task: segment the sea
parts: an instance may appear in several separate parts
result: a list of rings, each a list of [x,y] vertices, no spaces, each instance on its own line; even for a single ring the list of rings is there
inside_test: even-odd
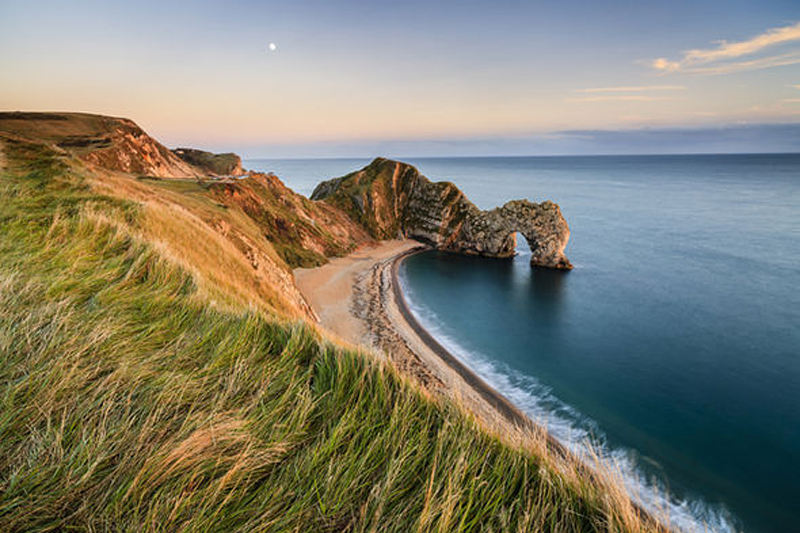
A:
[[[433,181],[453,181],[479,208],[490,209],[512,199],[551,200],[559,204],[572,232],[566,253],[576,268],[570,273],[531,268],[528,243],[518,234],[518,255],[512,259],[473,258],[431,251],[409,257],[400,267],[401,287],[416,317],[445,347],[576,453],[602,455],[639,502],[678,530],[771,533],[800,531],[800,154],[740,154],[728,155],[405,158]],[[319,181],[354,171],[370,162],[366,159],[246,160],[245,167],[275,173],[296,191],[308,196]]]

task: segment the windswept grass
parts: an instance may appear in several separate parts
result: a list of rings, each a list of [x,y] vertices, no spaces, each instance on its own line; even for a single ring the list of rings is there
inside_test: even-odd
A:
[[[602,490],[543,456],[504,444],[478,427],[456,407],[429,399],[374,357],[341,349],[323,341],[305,324],[281,322],[256,310],[222,310],[203,303],[193,277],[141,238],[139,205],[93,193],[76,167],[40,146],[6,143],[10,170],[0,173],[0,425],[0,531],[365,531],[537,531],[558,532],[637,531],[645,529],[622,495]]]

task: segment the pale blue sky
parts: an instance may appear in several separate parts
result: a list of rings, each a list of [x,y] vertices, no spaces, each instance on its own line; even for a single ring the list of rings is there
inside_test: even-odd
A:
[[[800,124],[800,5],[797,1],[545,2],[291,1],[283,2],[77,2],[4,0],[0,6],[0,109],[75,110],[129,116],[168,144],[235,149],[248,155],[373,155],[370,150],[403,150],[427,154],[437,146],[446,153],[587,153],[664,151],[653,131],[685,132],[683,151],[700,151],[713,137],[715,151],[800,150],[794,129],[766,127],[770,134],[754,133],[765,124]],[[736,131],[728,145],[719,137]],[[697,134],[698,130],[718,132],[717,137]]]

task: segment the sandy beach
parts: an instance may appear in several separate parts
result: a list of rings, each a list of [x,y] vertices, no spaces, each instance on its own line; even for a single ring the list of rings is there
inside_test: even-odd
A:
[[[337,337],[353,345],[373,350],[389,358],[402,373],[412,377],[431,393],[448,397],[463,405],[485,425],[507,436],[540,431],[520,410],[468,368],[449,352],[420,325],[409,309],[403,296],[397,276],[398,266],[404,257],[428,248],[415,240],[391,240],[362,248],[345,257],[336,258],[321,267],[310,269],[296,269],[294,273],[297,285],[319,319],[321,325]]]

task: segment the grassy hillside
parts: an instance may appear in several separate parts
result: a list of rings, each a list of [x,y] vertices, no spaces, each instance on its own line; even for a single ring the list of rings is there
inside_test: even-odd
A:
[[[214,237],[205,231],[204,212],[252,239],[254,220],[242,212],[215,206],[192,185],[171,181],[170,185],[89,173],[81,163],[46,146],[0,137],[0,531],[552,531],[552,532],[639,531],[644,529],[626,498],[614,488],[599,489],[576,474],[576,469],[548,455],[536,438],[512,447],[482,430],[455,406],[430,399],[370,354],[350,352],[325,341],[302,321],[286,320],[271,311],[282,299],[269,302],[254,294],[249,302],[235,292],[258,286],[244,283],[229,286],[208,280],[228,280],[228,272],[213,272],[216,257],[203,248],[197,236]],[[180,236],[190,236],[187,249],[180,248]],[[233,268],[221,257],[217,269]]]

